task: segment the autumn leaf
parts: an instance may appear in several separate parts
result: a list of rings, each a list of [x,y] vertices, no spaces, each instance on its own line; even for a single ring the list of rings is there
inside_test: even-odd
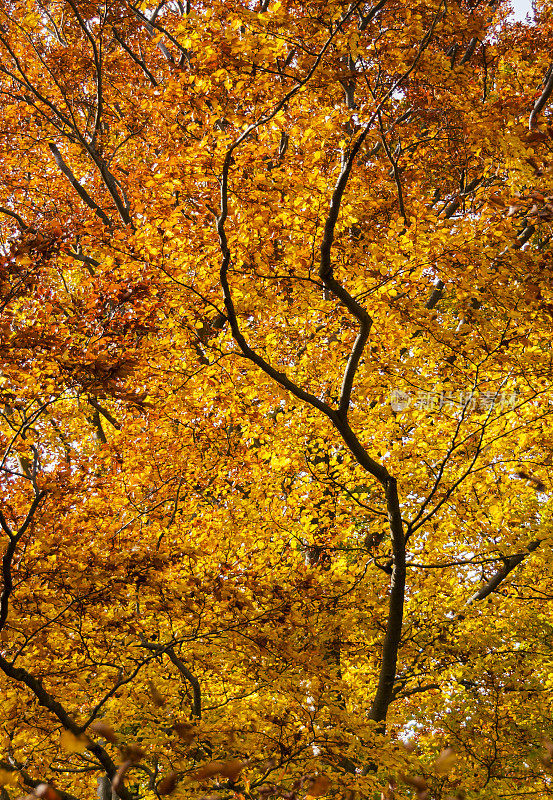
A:
[[[240,759],[234,758],[226,761],[213,761],[201,767],[192,774],[192,779],[201,781],[219,775],[225,777],[234,782],[238,777],[244,766],[243,762]]]
[[[0,786],[16,786],[18,782],[18,773],[14,771],[11,771],[0,768]]]
[[[180,721],[173,723],[172,727],[179,737],[181,739],[187,744],[191,743],[196,737],[197,733],[196,726],[192,723],[185,721]]]
[[[331,781],[325,774],[319,774],[313,778],[311,784],[308,789],[306,795],[308,797],[320,797],[327,794],[331,786]]]
[[[45,783],[42,783],[35,787],[34,792],[34,796],[40,798],[43,800],[61,800],[59,793],[54,790],[50,785]]]
[[[65,730],[60,736],[60,746],[66,751],[70,753],[84,753],[87,749],[90,743],[87,736],[83,735],[76,736],[71,731]]]
[[[0,5],[0,634],[0,768],[30,796],[92,798],[115,791],[123,800],[179,791],[212,799],[234,792],[258,800],[299,800],[303,797],[454,796],[550,800],[548,739],[536,769],[521,770],[551,728],[553,581],[550,556],[553,509],[547,477],[553,463],[551,324],[553,317],[552,5],[542,0],[531,20],[512,19],[508,3],[285,0],[99,4],[93,0],[11,0]],[[400,790],[389,776],[407,775]]]
[[[158,794],[162,796],[166,795],[170,795],[176,787],[178,783],[178,773],[171,772],[159,781],[156,787]]]
[[[151,679],[148,683],[149,692],[153,702],[155,706],[162,707],[165,705],[165,699],[159,691]]]
[[[440,775],[447,774],[454,766],[457,760],[457,756],[455,752],[452,748],[444,748],[432,764],[433,771]]]
[[[92,723],[90,727],[91,730],[112,744],[116,744],[118,740],[118,736],[110,725],[106,722],[102,720],[99,720]]]

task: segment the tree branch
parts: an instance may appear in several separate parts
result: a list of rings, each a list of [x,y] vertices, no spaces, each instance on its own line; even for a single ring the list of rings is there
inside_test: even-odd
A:
[[[460,62],[459,66],[464,66],[471,58],[474,53],[476,46],[478,42],[478,37],[473,37],[470,41]]]
[[[5,532],[7,532],[9,537],[9,542],[2,560],[2,569],[3,589],[0,598],[0,631],[3,629],[7,620],[9,608],[9,601],[13,588],[13,581],[11,571],[12,560],[19,542],[27,529],[35,514],[40,503],[45,496],[46,492],[41,490],[34,499],[25,520],[15,535],[11,532],[2,514],[0,523]]]
[[[26,787],[33,789],[45,782],[38,779],[33,779],[22,766],[16,762],[12,763],[6,760],[0,760],[0,769],[1,769],[11,772],[17,772],[21,778]],[[79,800],[77,797],[56,787],[55,791],[62,800]],[[0,791],[0,800],[5,800],[1,792]],[[10,800],[9,796],[6,792],[6,800]]]
[[[543,90],[540,96],[535,103],[529,118],[529,130],[532,131],[537,129],[538,125],[538,116],[545,106],[553,91],[553,63],[548,70],[545,77]]]
[[[114,26],[112,30],[114,37],[120,45],[131,58],[142,70],[154,87],[158,87],[158,83],[151,72],[148,69],[145,64],[132,50],[118,33]]]
[[[34,233],[35,229],[25,223],[21,216],[15,212],[8,209],[4,207],[0,206],[0,212],[11,217],[15,219],[18,225],[22,232],[28,231]]]
[[[107,420],[109,421],[112,426],[119,430],[121,429],[121,425],[93,396],[89,396],[88,399],[89,404]]]
[[[332,195],[321,244],[319,276],[325,285],[348,309],[360,324],[358,335],[350,354],[344,375],[338,411],[302,390],[250,348],[240,330],[228,280],[228,272],[231,256],[225,229],[228,212],[228,177],[233,152],[244,139],[261,124],[274,116],[280,104],[268,115],[246,130],[228,149],[225,157],[221,182],[221,212],[217,220],[217,229],[223,258],[220,273],[227,313],[233,336],[243,354],[294,395],[320,410],[331,420],[357,461],[384,486],[392,541],[393,562],[388,615],[378,685],[370,710],[370,718],[380,723],[385,723],[387,712],[392,699],[402,627],[406,571],[405,540],[395,477],[391,477],[385,467],[371,458],[348,424],[347,415],[354,378],[372,323],[370,315],[333,276],[331,253],[335,229],[339,215],[341,203],[355,159],[374,121],[386,101],[411,74],[431,40],[438,17],[437,12],[429,29],[420,43],[418,51],[411,65],[384,95],[353,145],[343,165]],[[306,82],[315,69],[315,65],[304,80],[288,93],[289,98]],[[320,61],[331,39],[332,35],[317,57],[316,64]]]
[[[389,706],[393,698],[393,692],[397,668],[397,661],[402,629],[406,578],[405,540],[397,490],[397,483],[395,478],[389,477],[386,487],[386,499],[392,543],[393,563],[389,601],[389,607],[378,685],[369,713],[369,718],[377,722],[385,722]]]
[[[81,184],[77,180],[69,167],[65,163],[61,154],[57,147],[54,143],[49,143],[48,146],[58,166],[82,199],[109,228],[113,225],[105,213],[90,196]]]
[[[440,280],[438,280],[435,285],[434,289],[427,302],[425,306],[427,310],[433,310],[443,296],[444,290],[444,283]]]
[[[81,729],[65,709],[44,687],[41,680],[35,677],[22,667],[17,667],[0,654],[0,669],[10,678],[27,686],[36,697],[40,705],[49,710],[61,723],[65,729],[77,736],[81,735]],[[87,748],[96,758],[112,781],[117,771],[116,766],[103,747],[91,740]],[[122,786],[117,790],[121,800],[132,800],[128,790]]]
[[[509,557],[504,559],[504,564],[492,577],[486,584],[482,587],[467,601],[466,605],[470,605],[475,602],[480,601],[484,599],[494,592],[505,579],[509,573],[515,569],[520,564],[535,550],[541,545],[542,540],[534,540],[528,544],[525,552]]]
[[[90,156],[98,168],[105,184],[115,204],[120,217],[125,225],[131,224],[131,217],[129,211],[129,205],[124,191],[120,184],[108,168],[104,160],[95,149],[92,145],[87,148]],[[121,195],[118,189],[118,185],[121,189]]]
[[[176,655],[172,646],[165,650],[172,662],[192,687],[193,695],[193,700],[192,713],[199,719],[201,719],[201,689],[199,681],[182,661]]]
[[[94,145],[100,128],[103,106],[102,73],[101,55],[95,40],[82,16],[74,0],[66,0],[71,7],[78,21],[81,28],[91,44],[96,76],[96,111],[91,140],[91,144]]]

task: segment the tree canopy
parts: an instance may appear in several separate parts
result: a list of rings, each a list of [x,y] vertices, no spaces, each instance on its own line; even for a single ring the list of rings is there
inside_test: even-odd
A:
[[[538,0],[533,21],[514,22],[503,0],[262,0],[111,0],[2,0],[0,7],[0,434],[1,441],[0,798],[41,797],[51,800],[172,797],[193,800],[295,800],[325,796],[350,800],[551,798],[553,778],[552,370],[553,264],[553,4]]]

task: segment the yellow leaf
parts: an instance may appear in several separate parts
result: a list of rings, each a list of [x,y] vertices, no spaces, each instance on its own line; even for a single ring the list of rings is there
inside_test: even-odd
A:
[[[88,737],[83,735],[75,736],[72,732],[65,730],[60,736],[60,745],[66,752],[73,753],[84,753],[89,745]]]
[[[452,748],[446,748],[441,752],[432,765],[434,772],[441,774],[447,774],[453,767],[457,760],[457,756],[455,752]]]
[[[17,772],[0,769],[0,786],[16,786],[18,782],[18,774]]]

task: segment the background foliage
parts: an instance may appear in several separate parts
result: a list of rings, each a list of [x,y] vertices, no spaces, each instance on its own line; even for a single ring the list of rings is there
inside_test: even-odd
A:
[[[550,471],[553,443],[551,375],[553,164],[552,89],[553,7],[539,1],[533,23],[511,23],[506,2],[290,0],[136,3],[77,0],[3,0],[0,9],[1,203],[0,346],[2,595],[0,601],[0,797],[89,798],[137,798],[287,798],[546,798],[551,796],[553,658]]]

